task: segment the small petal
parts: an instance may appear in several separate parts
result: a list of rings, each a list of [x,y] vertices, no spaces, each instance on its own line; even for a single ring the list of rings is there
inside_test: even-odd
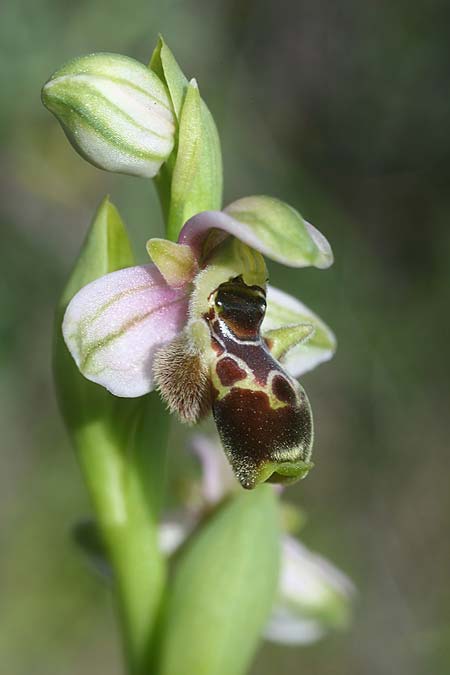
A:
[[[101,169],[145,177],[154,177],[172,152],[175,135],[175,118],[166,88],[156,75],[142,64],[130,58],[116,54],[98,53],[74,59],[53,74],[42,90],[42,102],[60,121],[69,140],[78,152],[90,162]]]
[[[311,370],[321,363],[331,359],[336,349],[336,338],[327,325],[305,305],[292,296],[269,285],[267,292],[267,309],[265,318],[262,325],[262,332],[265,336],[268,331],[287,326],[295,326],[299,324],[311,324],[315,329],[311,338],[305,343],[299,344],[288,351],[281,361],[288,372],[294,377],[298,377],[302,374]]]
[[[197,83],[194,79],[189,82],[183,104],[179,121],[178,140],[175,165],[173,169],[171,185],[170,207],[167,228],[168,238],[176,240],[184,223],[194,214],[204,210],[221,208],[222,199],[222,163],[219,136],[211,114],[200,96]]]
[[[200,255],[203,251],[203,245],[211,229],[218,229],[233,235],[271,259],[292,267],[315,266],[319,268],[329,267],[333,261],[332,251],[325,237],[315,228],[304,220],[296,210],[279,200],[265,196],[256,196],[241,199],[229,205],[223,212],[207,211],[197,214],[185,224],[180,234],[179,242],[189,244],[195,248]]]
[[[303,644],[318,640],[328,629],[347,627],[350,615],[350,604],[355,591],[353,584],[346,576],[325,559],[309,550],[297,540],[285,535],[282,541],[282,561],[277,602],[274,606],[272,616],[265,630],[266,639],[287,644]]]
[[[89,379],[104,386],[113,394],[124,397],[136,397],[148,393],[153,387],[152,363],[156,351],[178,334],[186,322],[188,306],[187,289],[171,289],[153,264],[124,269],[107,275],[89,284],[76,294],[68,306],[63,323],[63,332],[66,343],[81,372]]]
[[[281,327],[266,331],[264,337],[270,348],[271,353],[275,359],[279,360],[283,357],[294,347],[298,345],[303,344],[309,340],[314,333],[314,328],[312,324],[300,323]]]
[[[179,288],[192,280],[198,271],[198,266],[194,254],[189,246],[177,244],[171,241],[164,239],[154,238],[147,241],[147,250],[150,257],[161,273],[168,285],[175,288]]]

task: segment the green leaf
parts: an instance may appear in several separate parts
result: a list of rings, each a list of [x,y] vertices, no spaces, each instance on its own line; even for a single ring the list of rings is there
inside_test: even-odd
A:
[[[73,270],[66,285],[59,304],[59,309],[64,308],[76,292],[84,286],[99,277],[110,272],[130,266],[134,264],[134,258],[125,227],[115,206],[109,201],[109,197],[105,197],[101,203],[95,215]]]
[[[61,326],[65,308],[75,293],[86,284],[107,273],[132,265],[133,257],[125,228],[116,209],[106,198],[99,207],[57,309],[55,322],[54,367],[58,400],[79,460],[91,499],[96,521],[113,572],[114,586],[130,672],[136,675],[146,671],[152,645],[152,632],[159,610],[165,579],[165,564],[157,543],[157,516],[163,496],[166,439],[169,419],[157,394],[134,399],[117,398],[102,387],[85,379],[78,370],[64,343]]]
[[[279,558],[279,517],[275,494],[271,486],[261,486],[249,493],[242,493],[223,505],[204,525],[188,544],[178,560],[169,598],[163,640],[159,675],[240,675],[246,672],[256,650],[261,632],[267,620],[277,586]]]

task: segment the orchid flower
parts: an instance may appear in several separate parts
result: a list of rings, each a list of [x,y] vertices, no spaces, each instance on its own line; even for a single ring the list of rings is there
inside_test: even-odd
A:
[[[141,396],[157,388],[169,409],[190,425],[212,410],[227,457],[243,488],[252,488],[262,481],[289,482],[304,477],[311,467],[313,428],[311,409],[305,391],[295,378],[332,356],[336,341],[329,328],[301,302],[267,284],[267,270],[262,254],[289,266],[300,267],[308,265],[324,268],[332,263],[332,252],[326,239],[291,207],[273,198],[258,196],[237,200],[222,211],[205,211],[191,217],[181,230],[177,243],[162,239],[151,239],[146,246],[153,263],[116,271],[94,281],[77,293],[68,306],[63,323],[64,340],[83,375],[121,397]]]
[[[352,601],[355,595],[355,588],[350,579],[327,560],[310,550],[295,537],[285,531],[281,539],[281,564],[276,599],[264,632],[265,638],[273,642],[295,645],[309,644],[325,636],[329,630],[347,627],[350,618]],[[236,490],[237,486],[236,480],[217,443],[203,435],[195,435],[191,442],[192,448],[201,465],[201,483],[195,493],[195,497],[182,513],[178,513],[176,518],[166,519],[160,527],[159,540],[161,549],[168,555],[173,555],[196,527],[203,516]]]

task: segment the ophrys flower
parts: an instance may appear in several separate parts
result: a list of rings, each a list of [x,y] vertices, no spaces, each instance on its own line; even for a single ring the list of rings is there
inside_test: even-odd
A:
[[[68,306],[63,327],[65,340],[80,370],[87,378],[104,386],[116,396],[142,396],[157,387],[170,408],[183,422],[194,423],[211,409],[229,461],[243,487],[250,488],[263,481],[288,482],[304,477],[312,465],[310,461],[313,438],[312,413],[306,394],[295,378],[332,355],[335,347],[334,336],[321,320],[297,300],[267,285],[267,270],[261,253],[287,265],[326,267],[332,263],[331,250],[325,238],[293,209],[280,201],[266,197],[251,197],[234,202],[224,212],[214,211],[200,213],[190,219],[181,230],[177,243],[159,239],[148,241],[148,250],[154,264],[134,267],[112,273],[93,282],[79,292]]]

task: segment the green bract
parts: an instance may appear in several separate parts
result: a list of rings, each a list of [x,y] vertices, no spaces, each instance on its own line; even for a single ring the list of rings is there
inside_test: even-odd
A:
[[[171,207],[169,213],[169,235],[175,239],[186,220],[200,211],[220,208],[222,196],[222,179],[220,147],[216,128],[210,113],[200,96],[197,82],[193,79],[188,86],[180,118],[177,159],[174,167],[171,188]]]
[[[153,72],[140,63],[128,57],[106,53],[100,53],[74,59],[53,74],[42,90],[42,99],[45,105],[60,121],[68,138],[77,151],[87,160],[101,169],[145,177],[154,177],[172,152],[175,135],[175,118],[172,105],[165,86]]]
[[[222,161],[219,135],[212,115],[200,95],[198,85],[195,79],[188,81],[165,42],[160,38],[151,59],[150,67],[166,85],[177,118],[178,128],[177,146],[168,163],[162,169],[156,180],[167,223],[167,237],[175,241],[185,221],[200,211],[220,209],[222,204]]]
[[[240,495],[222,508],[187,545],[177,562],[175,578],[169,595],[160,667],[157,672],[161,675],[242,675],[247,669],[262,630],[267,620],[276,590],[280,556],[278,515],[275,494],[268,486],[262,486],[253,493]]]

